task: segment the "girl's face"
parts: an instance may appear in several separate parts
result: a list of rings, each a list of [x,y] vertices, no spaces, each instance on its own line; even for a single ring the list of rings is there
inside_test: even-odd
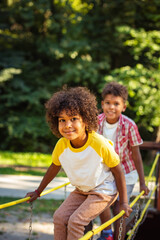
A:
[[[115,96],[111,94],[107,94],[109,95],[106,95],[105,99],[101,102],[103,111],[106,116],[106,121],[111,124],[112,124],[116,123],[119,119],[121,113],[125,111],[126,107],[126,103],[125,105],[123,98],[119,96]]]
[[[86,142],[88,138],[86,131],[86,125],[83,121],[82,117],[78,114],[74,115],[70,115],[70,113],[63,110],[60,114],[58,118],[58,128],[61,135],[66,138],[69,139],[73,147],[78,148],[82,147]]]

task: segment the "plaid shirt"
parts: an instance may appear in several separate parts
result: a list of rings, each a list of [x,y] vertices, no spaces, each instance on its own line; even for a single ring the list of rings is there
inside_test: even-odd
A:
[[[123,170],[125,174],[129,173],[134,170],[136,169],[135,166],[132,156],[132,153],[131,146],[136,146],[142,144],[143,142],[139,133],[137,126],[134,121],[129,118],[126,116],[121,114],[119,119],[119,123],[116,132],[116,139],[115,150],[116,152],[119,156],[121,161],[121,165]],[[106,120],[105,114],[103,113],[98,116],[99,123],[99,127],[98,132],[99,133],[103,135],[103,129],[104,123]]]

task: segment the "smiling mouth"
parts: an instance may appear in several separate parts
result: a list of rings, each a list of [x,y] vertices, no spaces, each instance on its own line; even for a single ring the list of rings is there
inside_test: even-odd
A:
[[[107,114],[111,115],[115,114],[115,112],[107,112]]]
[[[75,131],[66,131],[68,132],[63,132],[66,134],[71,134]]]

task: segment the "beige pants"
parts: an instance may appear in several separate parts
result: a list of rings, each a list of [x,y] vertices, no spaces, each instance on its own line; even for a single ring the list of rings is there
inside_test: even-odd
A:
[[[56,211],[53,218],[54,226],[54,240],[77,240],[83,236],[84,234],[84,227],[88,225],[90,221],[96,218],[100,213],[104,211],[105,208],[111,206],[116,199],[117,198],[117,194],[111,196],[111,195],[108,196],[104,194],[102,194],[95,192],[87,192],[85,193],[78,190],[74,190]]]

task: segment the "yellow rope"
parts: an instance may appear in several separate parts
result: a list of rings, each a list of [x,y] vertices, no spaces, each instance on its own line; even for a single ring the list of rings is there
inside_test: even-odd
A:
[[[78,240],[88,240],[91,236],[95,235],[100,232],[108,226],[110,225],[124,215],[125,211],[123,209],[121,212],[111,219],[103,224],[97,228],[93,230],[88,232],[81,238]],[[144,191],[142,191],[132,202],[130,205],[131,208],[139,199],[144,193]]]
[[[95,235],[101,231],[105,228],[110,225],[124,215],[124,210],[121,211],[121,212],[111,219],[97,228],[93,230],[88,232],[81,238],[78,240],[87,240],[94,235]],[[18,200],[3,204],[0,205],[0,209],[1,209],[18,204],[24,202],[28,201],[31,198],[29,197],[21,199]],[[141,221],[143,217],[145,212],[149,205],[151,200],[151,196],[152,196],[157,187],[158,186],[155,186],[150,197],[149,201],[147,202],[146,206],[143,211],[141,215],[141,217],[137,222],[137,223],[134,227],[131,232],[133,234],[134,231],[138,225]],[[156,156],[155,160],[153,164],[149,175],[147,181],[147,186],[150,179],[152,175],[158,160],[160,154],[158,153]],[[69,182],[64,184],[63,184],[54,188],[47,190],[41,193],[40,196],[41,196],[45,195],[49,193],[65,186],[71,183]],[[132,202],[130,205],[130,207],[132,207],[144,193],[144,191],[142,191]],[[130,239],[131,233],[127,239],[127,240]]]
[[[61,188],[70,184],[70,182],[66,183],[65,183],[59,186],[53,188],[45,191],[40,194],[40,196],[46,195],[47,194],[51,192]]]
[[[152,191],[149,199],[146,204],[145,208],[143,210],[139,219],[136,224],[135,224],[128,237],[127,240],[131,239],[132,236],[135,230],[142,220],[147,209],[148,208],[151,201],[152,196],[155,191],[157,187],[157,184]]]
[[[108,224],[105,223],[99,227],[93,230],[94,235],[95,235],[101,231],[105,228],[110,225],[115,221],[117,220],[124,215],[125,211],[123,209],[122,211],[110,220],[106,223]]]
[[[141,221],[142,221],[144,214],[146,211],[151,201],[151,198],[157,187],[157,184],[152,191],[149,199],[147,203],[146,204],[146,205],[141,214],[140,218],[135,225],[131,231],[127,239],[128,240],[132,238],[130,237],[134,234],[133,233]],[[158,152],[157,154],[151,169],[147,180],[147,186],[148,184],[148,183],[151,177],[152,177],[153,171],[154,171],[158,161],[160,155]]]
[[[95,235],[104,229],[108,226],[110,225],[124,215],[124,210],[121,211],[121,212],[111,219],[103,224],[97,228],[93,230],[88,232],[81,238],[78,240],[87,240],[94,235]],[[149,175],[147,179],[147,186],[148,184],[148,183],[152,175],[158,161],[159,157],[160,154],[158,152],[155,158],[154,162],[150,171]],[[133,207],[134,205],[140,198],[144,193],[144,190],[131,202],[130,207]]]
[[[153,171],[154,171],[160,155],[158,152],[157,154],[153,164],[148,177],[146,181],[148,186],[148,183],[151,177],[152,177]]]
[[[14,205],[28,201],[30,198],[31,197],[28,197],[24,198],[17,200],[7,203],[3,204],[0,205],[0,209],[6,208]],[[69,182],[64,184],[63,184],[59,186],[52,188],[41,193],[40,196],[41,196],[45,195],[49,193],[65,186],[71,183]]]
[[[121,217],[123,217],[121,216],[125,213],[123,209],[121,212],[111,219],[97,228],[93,230],[88,232],[81,238],[78,240],[86,240],[90,238],[91,236],[95,235],[101,231],[105,228],[110,225],[115,221]]]

